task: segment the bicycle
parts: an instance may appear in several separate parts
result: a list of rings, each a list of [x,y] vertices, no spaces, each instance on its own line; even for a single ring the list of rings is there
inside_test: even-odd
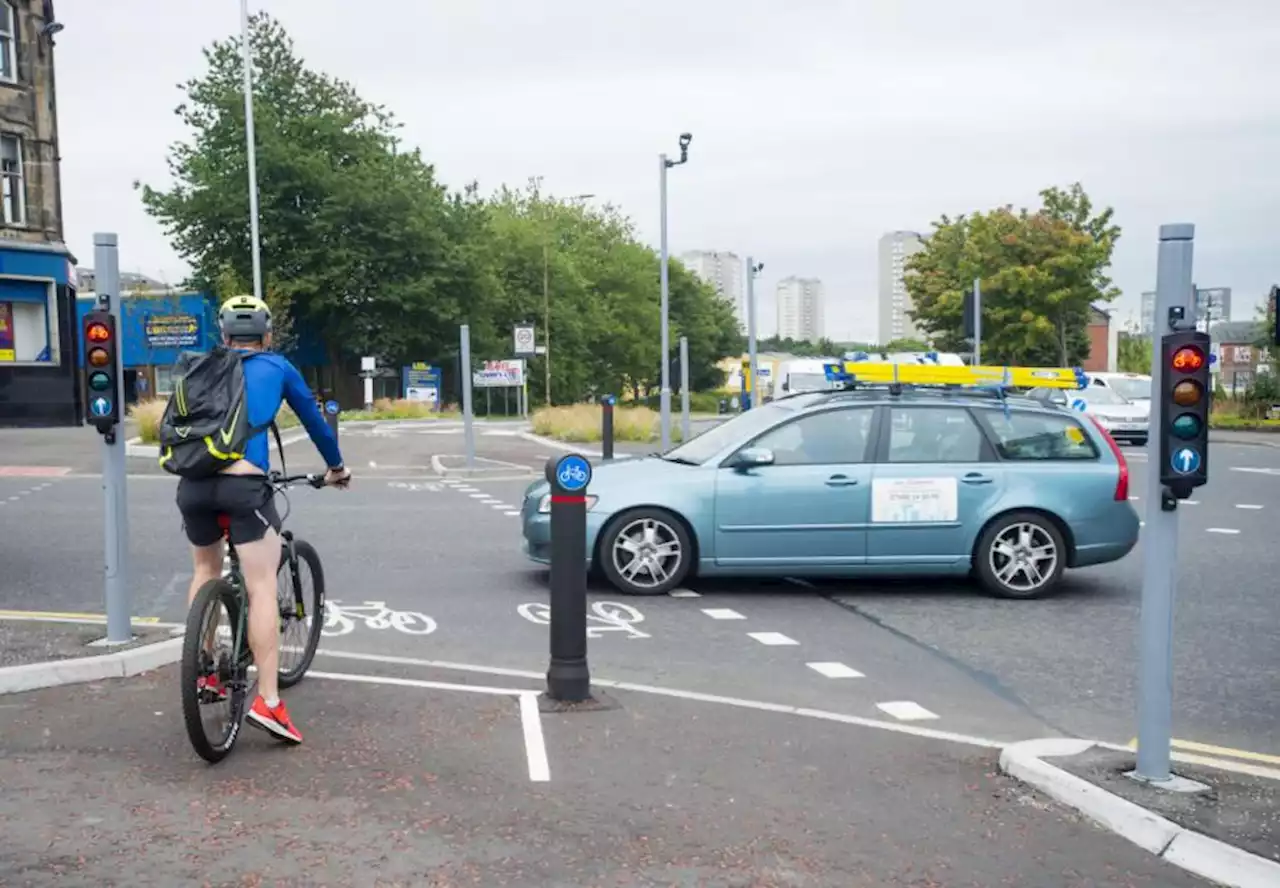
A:
[[[192,601],[186,623],[181,670],[183,715],[189,738],[197,754],[210,763],[218,763],[229,754],[237,741],[246,713],[253,683],[248,676],[254,659],[247,640],[248,596],[235,547],[227,537],[230,520],[225,515],[218,517],[227,543],[228,572],[202,586]],[[300,662],[292,669],[284,670],[284,651],[296,649],[280,646],[281,659],[278,681],[281,688],[292,687],[302,680],[314,659],[324,622],[324,576],[318,553],[311,544],[294,536],[290,530],[281,530],[281,559],[278,574],[277,598],[282,636],[292,624],[303,624],[307,633]],[[205,730],[202,707],[227,702],[231,708],[220,738],[211,740]],[[276,494],[283,495],[288,486],[304,482],[317,489],[325,486],[324,474],[283,475],[273,471],[267,477]],[[315,601],[310,613],[304,601],[299,567],[304,561],[313,578]],[[220,607],[228,614],[229,630],[223,633],[209,618],[216,618]],[[215,639],[221,640],[229,636],[229,648],[213,653]],[[219,687],[212,690],[204,686],[208,676],[216,676]],[[278,578],[287,574],[289,581],[282,590]]]

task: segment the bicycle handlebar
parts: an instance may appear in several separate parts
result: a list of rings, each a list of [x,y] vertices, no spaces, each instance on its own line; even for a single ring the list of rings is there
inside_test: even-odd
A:
[[[272,484],[283,487],[298,483],[304,482],[317,489],[325,487],[325,473],[310,473],[286,476],[272,470],[268,477]]]

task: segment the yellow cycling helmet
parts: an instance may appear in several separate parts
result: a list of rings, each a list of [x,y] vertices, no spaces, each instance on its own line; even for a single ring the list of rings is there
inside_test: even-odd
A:
[[[219,320],[223,335],[228,338],[264,338],[272,329],[271,310],[264,301],[252,295],[238,295],[230,298],[223,303],[220,309]]]

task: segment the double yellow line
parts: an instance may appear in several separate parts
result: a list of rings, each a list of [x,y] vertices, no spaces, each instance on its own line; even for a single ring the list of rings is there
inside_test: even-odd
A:
[[[1172,739],[1171,746],[1176,758],[1187,763],[1226,768],[1257,776],[1280,780],[1280,755],[1270,754],[1192,741]],[[1137,750],[1137,738],[1129,741],[1128,748]]]
[[[0,608],[0,619],[18,620],[97,623],[106,623],[106,618],[105,614],[70,612],[36,611],[6,610]],[[131,622],[141,624],[154,624],[159,622],[159,617],[133,617]]]

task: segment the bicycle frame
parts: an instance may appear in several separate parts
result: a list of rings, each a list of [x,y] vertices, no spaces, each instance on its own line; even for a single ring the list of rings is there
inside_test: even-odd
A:
[[[249,599],[238,555],[234,544],[227,540],[229,568],[223,579],[232,587],[236,597],[238,612],[234,619],[235,624],[232,643],[232,661],[238,675],[232,678],[232,682],[241,682],[238,673],[252,665],[252,652],[247,642],[247,628]],[[289,562],[291,585],[294,598],[294,614],[299,620],[306,616],[293,532],[283,529],[280,533],[281,539],[281,558]],[[324,602],[321,596],[317,602],[318,613],[314,618],[323,619]]]

